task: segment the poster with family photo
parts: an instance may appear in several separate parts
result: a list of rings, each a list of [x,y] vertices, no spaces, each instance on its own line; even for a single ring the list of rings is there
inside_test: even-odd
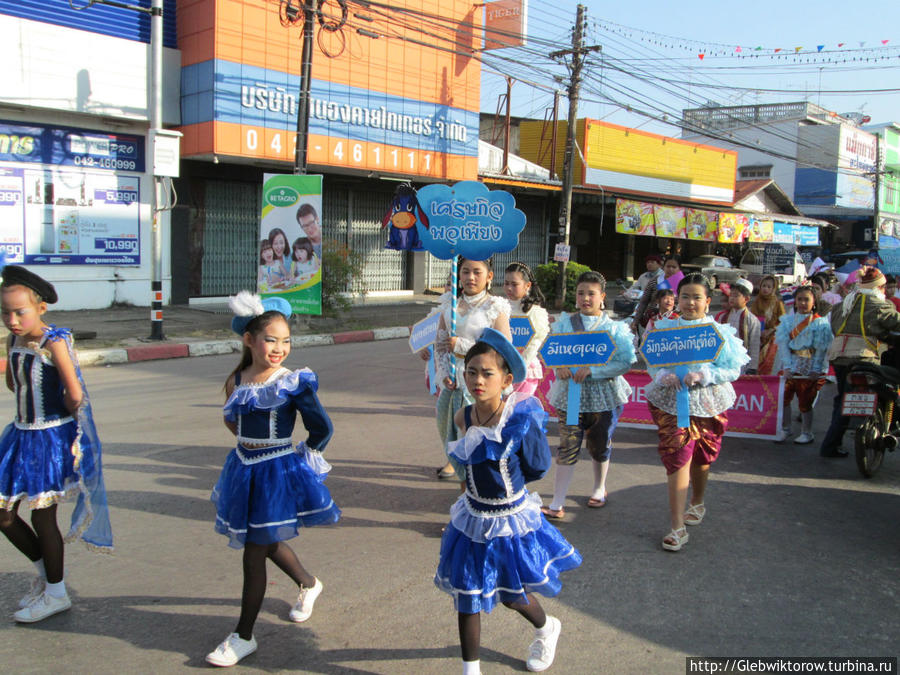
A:
[[[259,244],[257,249],[258,263],[257,291],[264,297],[279,296],[289,301],[294,313],[321,315],[322,247],[321,213],[322,209],[322,175],[296,175],[264,174]]]

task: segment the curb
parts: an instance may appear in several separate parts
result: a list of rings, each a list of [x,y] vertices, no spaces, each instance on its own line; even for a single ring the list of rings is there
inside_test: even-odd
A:
[[[161,344],[116,348],[77,350],[79,365],[83,367],[98,366],[156,360],[229,354],[242,351],[242,341],[235,339],[178,343],[177,342]],[[408,326],[394,327],[336,333],[293,336],[291,340],[292,347],[322,346],[404,338],[408,338],[410,333]],[[3,357],[0,361],[0,373],[5,373],[7,360]]]

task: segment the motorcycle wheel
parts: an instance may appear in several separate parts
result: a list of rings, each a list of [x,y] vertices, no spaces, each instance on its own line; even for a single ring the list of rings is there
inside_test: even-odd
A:
[[[880,406],[874,414],[866,419],[858,428],[855,435],[855,454],[857,467],[864,477],[869,478],[873,477],[882,464],[884,451],[881,439],[884,433],[884,414]]]

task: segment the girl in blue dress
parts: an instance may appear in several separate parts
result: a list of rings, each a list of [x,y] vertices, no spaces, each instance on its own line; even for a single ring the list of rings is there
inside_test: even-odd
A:
[[[526,367],[522,357],[502,333],[488,327],[465,356],[465,384],[475,402],[458,410],[453,420],[465,436],[447,446],[452,459],[465,469],[465,491],[451,509],[451,521],[443,535],[435,585],[453,596],[458,618],[464,675],[480,674],[480,611],[490,612],[498,601],[525,617],[536,628],[526,665],[530,671],[543,671],[552,664],[561,627],[559,619],[547,615],[533,593],[554,596],[562,589],[558,574],[581,565],[581,555],[540,513],[540,498],[526,489],[525,484],[543,477],[550,465],[550,452],[544,428],[547,417],[536,398],[514,393],[504,401],[501,393],[512,384],[526,379]]]
[[[300,593],[288,616],[292,622],[304,622],[310,618],[315,601],[323,589],[323,583],[306,570],[285,540],[296,537],[301,526],[335,523],[341,514],[323,481],[330,467],[321,455],[334,429],[316,394],[319,381],[311,369],[289,370],[282,365],[292,349],[288,318],[291,314],[290,303],[279,297],[262,299],[244,290],[229,301],[235,315],[231,328],[242,337],[244,347],[241,361],[226,381],[225,425],[237,438],[237,445],[228,456],[211,498],[216,506],[216,531],[228,537],[231,548],[243,548],[244,578],[240,617],[235,631],[205,658],[215,666],[232,666],[258,648],[252,630],[264,597],[267,582],[266,565],[267,557],[296,583]],[[291,439],[298,411],[309,436],[295,448]]]
[[[15,395],[17,406],[16,419],[0,435],[0,529],[10,542],[33,562],[38,573],[13,618],[19,623],[33,623],[71,608],[64,580],[64,540],[57,525],[57,503],[69,495],[78,494],[66,542],[79,537],[95,550],[112,550],[112,538],[101,465],[101,449],[84,383],[75,358],[70,330],[45,324],[41,317],[58,298],[53,285],[22,267],[9,265],[3,268],[0,289],[3,322],[10,332],[5,384]],[[27,501],[31,511],[31,527],[17,514],[21,502]]]

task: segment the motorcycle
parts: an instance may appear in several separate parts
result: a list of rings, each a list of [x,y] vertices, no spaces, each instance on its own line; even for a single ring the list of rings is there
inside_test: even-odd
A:
[[[847,377],[847,386],[842,405],[842,414],[860,419],[855,434],[855,456],[858,469],[867,478],[871,478],[881,466],[885,452],[893,452],[900,444],[900,370],[896,366],[900,353],[896,344],[882,356],[882,364],[860,363],[853,365]]]

